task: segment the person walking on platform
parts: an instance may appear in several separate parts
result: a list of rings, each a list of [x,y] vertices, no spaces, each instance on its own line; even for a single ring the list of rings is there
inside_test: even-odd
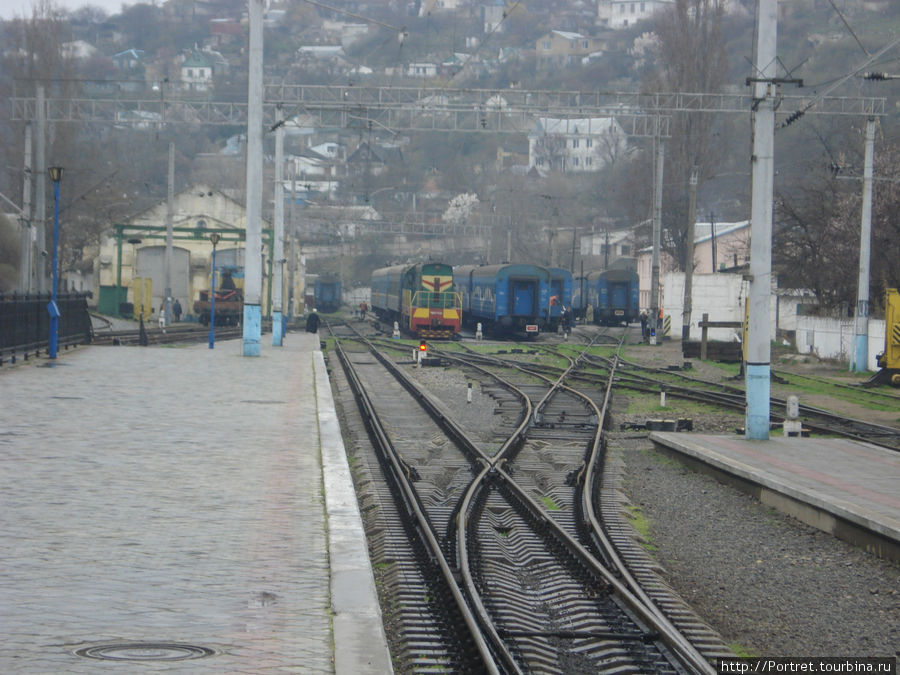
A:
[[[172,308],[175,322],[179,322],[182,312],[182,307],[178,299],[175,299],[174,303]]]
[[[648,316],[646,311],[642,311],[640,315],[640,319],[642,335],[642,339],[646,341],[648,337]]]
[[[311,333],[317,333],[318,328],[320,319],[314,307],[307,319],[305,327],[306,332]]]

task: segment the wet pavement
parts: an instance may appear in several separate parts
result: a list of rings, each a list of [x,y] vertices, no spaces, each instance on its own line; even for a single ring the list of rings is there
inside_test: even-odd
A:
[[[335,672],[328,541],[314,366],[318,336],[291,333],[282,348],[272,348],[264,335],[260,358],[242,357],[240,340],[178,347],[86,347],[67,352],[51,367],[45,359],[0,370],[0,655],[0,673],[188,672],[193,673]],[[319,376],[318,387],[327,389],[327,380]]]

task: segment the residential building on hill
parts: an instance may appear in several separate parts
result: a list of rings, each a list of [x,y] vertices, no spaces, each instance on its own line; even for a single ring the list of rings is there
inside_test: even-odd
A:
[[[675,0],[598,0],[598,15],[597,24],[615,29],[627,28],[637,22],[649,18],[657,11],[675,6]]]
[[[544,67],[575,64],[579,63],[593,53],[602,50],[606,45],[598,39],[573,32],[553,30],[537,39],[535,46],[538,66]]]
[[[539,118],[528,136],[529,146],[529,167],[536,167],[542,171],[573,172],[589,172],[598,171],[624,153],[627,147],[626,135],[620,124],[612,117],[571,119]]]
[[[182,89],[190,91],[207,91],[212,88],[213,70],[213,58],[207,53],[194,49],[191,53],[184,61],[181,65],[181,81]]]

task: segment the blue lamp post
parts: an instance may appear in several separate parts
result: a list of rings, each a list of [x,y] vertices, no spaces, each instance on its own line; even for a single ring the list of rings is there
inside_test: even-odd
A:
[[[47,307],[50,318],[49,340],[48,351],[49,358],[53,359],[57,358],[58,342],[59,318],[60,314],[57,303],[58,283],[58,254],[60,182],[62,177],[63,167],[48,167],[49,175],[53,183],[54,201],[54,224],[52,270],[52,298]]]
[[[214,348],[215,338],[214,332],[215,326],[215,270],[216,248],[217,244],[221,236],[217,233],[213,233],[209,235],[213,248],[211,262],[210,308],[209,346],[210,350]]]

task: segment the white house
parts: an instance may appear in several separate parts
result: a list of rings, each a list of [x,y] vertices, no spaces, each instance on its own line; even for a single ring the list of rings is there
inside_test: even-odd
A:
[[[209,54],[195,49],[191,53],[181,64],[181,79],[182,89],[192,91],[207,91],[212,87],[213,73],[213,59]]]
[[[560,172],[589,172],[598,171],[606,165],[615,161],[627,148],[626,134],[620,124],[613,117],[565,119],[553,118],[538,118],[529,136],[529,167]]]
[[[597,24],[603,26],[615,29],[627,28],[637,22],[648,18],[661,9],[669,8],[675,6],[675,0],[598,0],[598,15]]]
[[[412,77],[420,77],[425,78],[436,77],[438,70],[438,65],[434,63],[424,62],[420,62],[416,63],[409,63],[407,69],[407,76]]]

